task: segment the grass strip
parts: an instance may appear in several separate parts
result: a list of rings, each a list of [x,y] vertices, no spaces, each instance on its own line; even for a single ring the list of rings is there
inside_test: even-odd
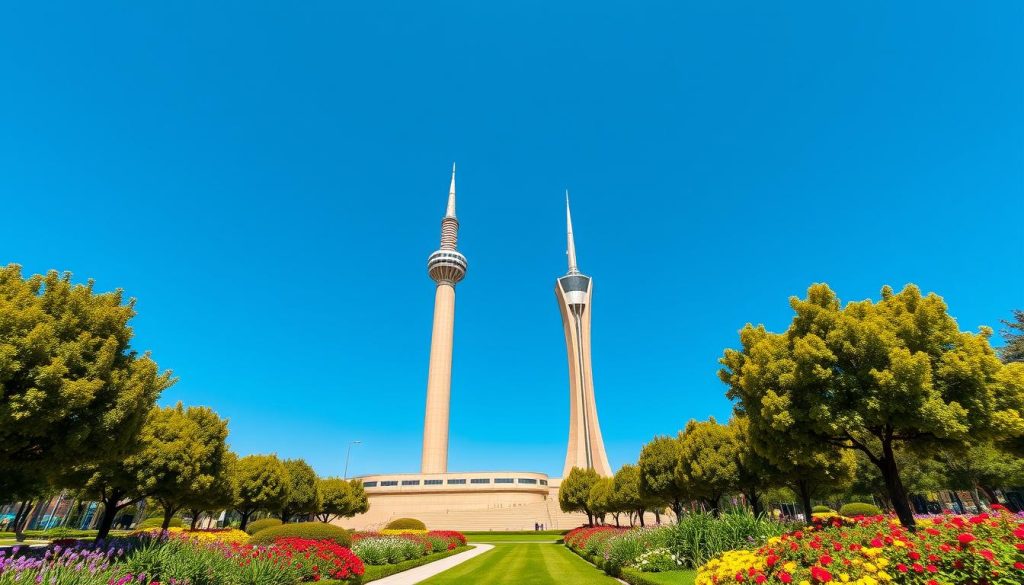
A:
[[[626,567],[622,569],[619,578],[631,585],[693,585],[695,578],[696,572],[692,570],[685,570],[662,572],[643,572],[631,567]]]

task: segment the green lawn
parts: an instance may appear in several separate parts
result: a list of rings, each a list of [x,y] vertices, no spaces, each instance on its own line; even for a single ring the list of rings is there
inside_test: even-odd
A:
[[[466,536],[469,543],[517,543],[529,542],[560,543],[562,540],[562,535],[556,534],[513,534],[496,533],[492,534],[471,534]]]
[[[622,579],[630,583],[638,583],[644,585],[693,585],[696,573],[694,570],[673,571],[669,572],[645,573],[628,568],[623,571]]]
[[[423,582],[424,585],[476,585],[485,583],[489,585],[618,585],[617,581],[591,565],[561,545],[545,544],[497,544],[494,549]]]

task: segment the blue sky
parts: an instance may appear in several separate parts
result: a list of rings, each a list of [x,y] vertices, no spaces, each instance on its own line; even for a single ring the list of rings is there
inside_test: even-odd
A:
[[[565,271],[563,189],[571,189],[580,268],[594,277],[594,370],[602,426],[613,467],[631,461],[654,434],[674,433],[690,419],[729,415],[716,361],[747,321],[782,329],[790,319],[787,297],[823,280],[847,300],[876,297],[881,285],[912,282],[944,296],[964,330],[993,324],[1024,304],[1024,238],[1019,220],[1024,191],[1024,5],[1019,2],[898,2],[434,3],[326,2],[19,3],[6,6],[0,33],[0,262],[20,262],[28,273],[58,268],[137,297],[136,343],[181,378],[162,401],[210,405],[230,420],[231,442],[238,453],[267,452],[308,459],[322,474],[341,474],[347,442],[358,439],[349,474],[418,470],[433,292],[424,261],[437,246],[451,162],[459,162],[460,247],[470,261],[469,275],[458,287],[450,468],[561,471],[568,425],[566,354],[552,284]]]

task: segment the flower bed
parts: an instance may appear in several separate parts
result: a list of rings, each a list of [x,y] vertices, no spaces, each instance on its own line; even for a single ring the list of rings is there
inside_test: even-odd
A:
[[[142,585],[150,584],[221,585],[227,583],[254,585],[295,585],[304,581],[318,581],[325,578],[355,581],[364,573],[363,564],[350,550],[333,542],[286,538],[270,547],[253,547],[237,543],[229,544],[216,539],[201,542],[190,536],[145,535],[102,543],[78,542],[71,546],[53,545],[44,549],[13,549],[10,554],[0,553],[0,585],[26,585],[38,583],[61,585]]]
[[[221,542],[229,544],[236,543],[243,543],[247,541],[250,535],[243,531],[235,529],[201,529],[193,530],[182,528],[171,527],[166,532],[171,537],[179,537],[194,540],[201,543],[212,542]],[[158,528],[137,531],[131,535],[135,536],[158,536],[162,531]]]
[[[466,536],[456,531],[391,531],[378,532],[358,532],[352,535],[354,552],[369,565],[395,564],[434,553],[452,550],[466,545]]]
[[[969,517],[948,515],[921,522],[916,532],[910,532],[893,519],[885,516],[861,517],[853,519],[834,518],[803,530],[797,530],[769,540],[767,544],[756,549],[729,551],[699,568],[696,585],[712,585],[726,583],[794,583],[807,585],[833,582],[866,585],[889,583],[901,585],[1018,585],[1024,582],[1024,521],[999,509],[993,515],[981,514]]]

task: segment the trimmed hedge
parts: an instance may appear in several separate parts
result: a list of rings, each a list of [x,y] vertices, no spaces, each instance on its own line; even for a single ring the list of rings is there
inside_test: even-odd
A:
[[[471,546],[463,546],[455,549],[433,554],[391,565],[366,565],[364,574],[361,579],[356,581],[350,580],[343,581],[337,580],[320,580],[318,585],[352,585],[356,583],[366,583],[374,581],[424,565],[471,549]]]
[[[384,529],[397,530],[426,530],[426,524],[419,520],[412,518],[399,518],[389,522]]]
[[[847,517],[862,516],[873,516],[881,514],[881,510],[875,505],[867,503],[854,502],[843,505],[840,509],[839,514]]]
[[[266,518],[250,522],[246,527],[245,532],[249,534],[250,536],[264,529],[276,526],[282,525],[283,523],[279,518]]]
[[[812,513],[824,513],[835,512],[830,507],[822,505],[812,506]]]
[[[351,547],[351,534],[346,530],[337,526],[320,522],[303,522],[299,523],[290,523],[263,529],[251,536],[247,542],[251,545],[269,545],[274,543],[278,538],[295,537],[317,540],[331,540],[345,547]]]
[[[144,520],[138,524],[137,529],[160,528],[163,523],[163,517],[153,517]],[[181,518],[173,517],[170,522],[169,527],[173,527],[178,528],[183,527],[183,522]]]

